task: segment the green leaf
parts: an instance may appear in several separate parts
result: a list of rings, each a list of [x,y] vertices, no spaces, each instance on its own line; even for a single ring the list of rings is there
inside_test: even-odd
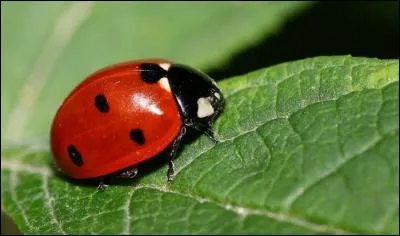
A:
[[[274,33],[293,15],[311,4],[306,2],[256,2],[252,3],[242,2],[178,2],[174,3],[160,2],[103,2],[79,3],[65,2],[25,3],[1,2],[2,26],[2,84],[6,89],[2,90],[2,143],[9,141],[20,143],[24,140],[34,140],[48,138],[48,126],[59,105],[71,90],[86,76],[94,71],[107,65],[127,60],[160,57],[204,69],[223,65],[233,54]]]
[[[155,168],[137,181],[134,186],[111,185],[105,192],[96,192],[95,187],[69,182],[55,175],[48,166],[51,156],[47,149],[39,149],[33,146],[9,149],[2,152],[2,209],[13,218],[23,232],[27,234],[71,234],[100,233],[119,234],[123,233],[140,234],[250,234],[287,234],[291,233],[320,234],[399,234],[398,181],[399,177],[398,154],[398,93],[399,65],[398,60],[384,60],[339,56],[312,58],[278,65],[219,82],[227,101],[226,109],[216,123],[215,129],[222,141],[216,146],[204,135],[185,145],[175,162],[177,174],[172,184],[166,185],[166,167]]]

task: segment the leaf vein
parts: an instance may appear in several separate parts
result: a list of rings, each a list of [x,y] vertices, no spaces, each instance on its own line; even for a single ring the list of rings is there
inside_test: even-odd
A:
[[[66,235],[64,234],[68,234],[63,230],[62,225],[58,219],[57,218],[53,208],[53,201],[54,199],[52,198],[48,189],[49,188],[48,181],[48,176],[46,175],[42,175],[42,188],[44,195],[44,201],[49,212],[50,217],[52,220],[57,226],[60,233]]]
[[[130,234],[131,216],[130,211],[131,201],[135,190],[133,187],[128,193],[128,197],[126,203],[124,207],[125,217],[125,226],[123,230],[122,234],[126,234],[128,235]]]
[[[346,159],[343,159],[339,158],[339,161],[337,166],[319,176],[315,181],[309,184],[300,191],[297,191],[295,195],[289,198],[293,199],[288,203],[288,209],[297,201],[299,200],[301,196],[304,196],[304,194],[319,183],[336,173],[348,163],[353,160],[357,157],[359,157],[363,154],[367,152],[377,145],[381,140],[380,138],[373,143],[369,145],[368,145],[361,149],[362,151],[358,153],[353,156]]]
[[[262,170],[253,172],[245,176],[244,176],[237,181],[237,182],[232,184],[231,187],[226,190],[222,198],[226,200],[230,193],[231,193],[243,183],[248,179],[254,176],[264,172],[265,171],[264,169]]]
[[[215,163],[209,168],[205,171],[203,173],[198,179],[199,180],[195,181],[192,188],[194,188],[200,183],[202,179],[206,177],[208,173],[209,173],[216,167],[223,162],[223,159],[220,159],[219,161]]]
[[[18,182],[18,176],[17,176],[15,171],[11,171],[10,176],[10,183],[9,181],[10,186],[10,190],[11,198],[15,203],[18,209],[21,213],[22,217],[25,222],[26,225],[31,231],[36,228],[29,222],[28,218],[24,209],[20,204],[18,200],[18,198],[16,194],[16,189]]]

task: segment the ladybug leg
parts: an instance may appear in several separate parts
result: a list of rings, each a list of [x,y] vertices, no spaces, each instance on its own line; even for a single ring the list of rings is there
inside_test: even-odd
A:
[[[203,130],[202,131],[216,144],[220,142],[218,137],[216,135],[211,129],[207,128]]]
[[[130,168],[124,171],[120,174],[120,177],[129,179],[133,179],[138,173],[138,169],[136,168]]]
[[[171,182],[173,179],[175,173],[173,161],[171,160],[169,160],[168,163],[167,179],[168,182]]]
[[[195,124],[189,121],[188,120],[187,125],[199,131],[204,133],[206,135],[216,144],[220,142],[219,139],[215,133],[215,132],[212,131],[210,127],[211,127],[211,124],[208,124],[208,126],[199,124]]]
[[[173,143],[170,150],[167,155],[168,166],[167,177],[168,182],[171,182],[174,176],[174,172],[175,173],[173,161],[172,161],[175,156],[180,145],[180,143],[183,137],[186,133],[186,128],[185,126],[181,129],[180,133]]]
[[[97,188],[97,190],[102,190],[102,191],[106,189],[108,186],[109,185],[105,183],[109,183],[109,177],[107,176],[103,177],[100,180],[99,184]]]

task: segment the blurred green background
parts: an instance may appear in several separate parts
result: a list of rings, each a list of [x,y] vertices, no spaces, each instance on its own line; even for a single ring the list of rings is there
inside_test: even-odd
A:
[[[387,2],[329,2],[298,3],[282,2],[271,3],[251,2],[207,2],[198,7],[197,3],[124,3],[126,7],[121,8],[119,3],[110,3],[105,7],[96,9],[90,19],[71,41],[69,45],[80,45],[80,47],[68,46],[50,76],[62,80],[72,80],[66,85],[58,85],[57,80],[52,80],[49,86],[71,88],[88,73],[109,63],[146,56],[166,56],[199,67],[217,80],[223,79],[280,63],[309,57],[325,55],[347,55],[389,59],[398,58],[399,25],[399,3],[395,1]],[[1,1],[2,48],[1,97],[2,107],[2,146],[4,139],[4,128],[7,124],[8,116],[19,96],[17,92],[37,58],[47,35],[40,36],[40,30],[47,31],[52,29],[54,20],[62,13],[64,3],[14,3]],[[43,97],[39,99],[39,106],[23,137],[29,139],[33,137],[46,137],[46,130],[42,128],[48,124],[48,118],[54,113],[56,106],[47,106],[50,97],[61,101],[69,89],[64,92],[45,90]],[[15,227],[2,215],[2,235],[16,232]],[[165,23],[180,25],[173,32],[161,26]],[[109,36],[103,29],[113,29],[116,25],[120,27]],[[193,22],[198,26],[194,30],[191,26]],[[82,54],[86,50],[92,54]],[[40,8],[43,12],[31,9]],[[185,11],[192,8],[197,11]],[[142,41],[144,46],[137,44]],[[176,18],[166,18],[174,15]],[[135,16],[130,16],[133,11]]]

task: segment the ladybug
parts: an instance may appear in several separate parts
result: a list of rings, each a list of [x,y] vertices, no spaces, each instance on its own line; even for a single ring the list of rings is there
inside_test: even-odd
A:
[[[69,94],[56,113],[51,128],[51,148],[55,165],[59,171],[73,179],[101,179],[98,188],[103,189],[107,186],[104,181],[110,176],[114,174],[127,178],[134,178],[138,172],[137,165],[165,151],[168,164],[167,178],[168,182],[172,180],[174,173],[173,159],[186,132],[187,128],[193,128],[205,134],[216,143],[219,142],[211,129],[214,122],[223,109],[224,101],[221,91],[213,79],[201,72],[186,65],[176,64],[164,59],[145,59],[147,60],[130,61],[112,65],[99,70],[90,75]]]

